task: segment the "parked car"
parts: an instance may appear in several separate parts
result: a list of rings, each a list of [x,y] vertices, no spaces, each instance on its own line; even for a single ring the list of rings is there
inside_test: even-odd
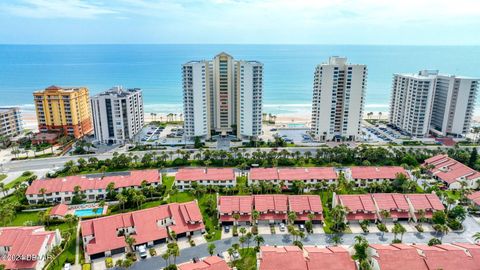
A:
[[[236,260],[240,259],[240,255],[238,251],[234,251],[232,254],[233,259]]]
[[[141,245],[143,246],[139,246],[138,249],[139,254],[142,259],[148,258],[147,257],[147,251],[145,245]]]
[[[224,226],[224,231],[225,233],[229,233],[230,229],[230,226],[226,225],[228,226]]]
[[[64,268],[63,266],[63,270],[70,270],[71,268],[71,264],[69,263],[65,263]]]
[[[301,231],[305,231],[305,225],[303,224],[299,224],[299,230]]]
[[[285,231],[285,224],[284,223],[280,223],[279,227],[280,225],[280,231],[283,232]]]

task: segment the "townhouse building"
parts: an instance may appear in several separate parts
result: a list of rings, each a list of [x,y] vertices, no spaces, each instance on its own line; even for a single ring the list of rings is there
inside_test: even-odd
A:
[[[5,269],[32,270],[30,269],[40,270],[44,268],[46,262],[46,258],[51,250],[56,246],[60,245],[62,241],[61,235],[58,229],[54,231],[46,231],[43,226],[31,226],[29,227],[6,227],[0,228],[0,265],[4,265]]]
[[[27,199],[30,204],[36,204],[42,202],[71,204],[73,198],[76,194],[82,196],[85,201],[92,202],[105,199],[107,194],[107,188],[112,182],[115,191],[119,192],[124,189],[131,188],[140,189],[144,180],[147,186],[156,186],[161,185],[162,181],[161,176],[157,170],[138,170],[140,171],[120,172],[105,176],[103,175],[91,175],[93,176],[83,175],[69,176],[61,178],[47,179],[39,179],[33,181],[26,191],[26,195]]]
[[[152,246],[167,242],[173,231],[179,239],[180,238],[202,234],[205,230],[201,213],[197,201],[193,201],[185,203],[173,203],[136,211],[87,220],[81,222],[81,232],[85,253],[86,260],[88,261],[125,252],[127,246],[125,240],[126,235],[135,238],[135,247],[141,245]]]
[[[231,188],[236,186],[236,175],[233,168],[180,168],[175,175],[175,179],[174,183],[178,190],[182,191],[186,190],[191,189],[193,183],[196,183],[196,185],[226,187]]]
[[[477,171],[459,162],[452,158],[448,157],[448,155],[437,155],[425,160],[423,166],[427,168],[429,172],[432,177],[441,181],[450,189],[460,189],[462,185],[466,188],[475,189],[479,187],[480,179],[480,173]]]

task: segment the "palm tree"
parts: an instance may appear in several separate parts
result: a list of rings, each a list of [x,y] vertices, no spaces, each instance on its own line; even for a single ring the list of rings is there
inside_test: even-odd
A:
[[[125,203],[128,201],[127,197],[120,193],[116,195],[116,198],[121,206],[122,206],[122,210],[124,210]]]
[[[394,228],[393,227],[392,231],[394,234],[394,239],[397,240],[397,234],[401,234],[401,238],[400,241],[404,240],[403,239],[403,235],[406,231],[406,229],[399,223],[395,223]]]
[[[125,236],[125,241],[126,243],[129,247],[132,252],[134,251],[133,246],[134,245],[136,241],[135,238],[132,237],[128,235]]]
[[[257,246],[258,249],[262,243],[263,244],[265,242],[264,238],[261,235],[257,235],[256,237],[255,235],[254,241],[256,242]]]
[[[480,240],[480,232],[478,232],[474,234],[473,237],[476,242],[479,242]]]
[[[41,188],[39,191],[43,198],[44,203],[46,200],[46,195],[45,197],[47,190],[45,188]]]
[[[210,243],[208,246],[208,251],[211,257],[215,252],[216,247],[214,243]]]
[[[260,215],[259,211],[255,210],[253,210],[252,214],[252,218],[253,224],[255,224],[256,226],[257,222],[257,221]]]

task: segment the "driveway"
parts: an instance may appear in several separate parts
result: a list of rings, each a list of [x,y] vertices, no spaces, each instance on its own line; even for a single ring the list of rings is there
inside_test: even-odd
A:
[[[258,234],[263,234],[261,235],[265,234],[266,235],[271,234],[270,226],[265,224],[259,224],[258,227]]]
[[[325,233],[323,227],[323,225],[317,224],[313,224],[313,234],[323,234]]]
[[[380,231],[377,226],[377,224],[373,223],[369,224],[368,227],[369,233],[379,233]]]
[[[359,223],[353,222],[355,223],[350,223],[349,226],[351,230],[352,233],[356,233],[358,234],[363,233],[363,231]]]
[[[407,232],[417,232],[417,229],[415,228],[415,224],[407,221],[399,221],[400,224],[405,228]]]

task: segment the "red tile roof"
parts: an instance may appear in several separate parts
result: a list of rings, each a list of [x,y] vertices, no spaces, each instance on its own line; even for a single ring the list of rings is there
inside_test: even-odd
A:
[[[467,198],[471,200],[473,202],[478,205],[480,205],[480,191],[475,191],[477,192],[473,192],[473,193],[468,195]]]
[[[16,258],[21,256],[30,257],[39,255],[41,249],[52,243],[55,238],[55,232],[51,231],[44,231],[44,228],[40,226],[36,226],[32,227],[8,227],[0,228],[0,247],[9,247],[8,256],[4,258]],[[5,260],[1,259],[0,264],[5,265],[6,269],[24,269],[35,268],[37,261],[35,260],[17,260],[7,259]]]
[[[259,270],[275,270],[279,269],[286,270],[356,270],[356,266],[347,250],[341,247],[329,247],[325,248],[311,247],[305,247],[303,252],[297,246],[275,247],[270,247],[261,247],[259,259]]]
[[[446,155],[438,155],[425,160],[424,165],[432,165],[435,167],[429,171],[441,180],[449,184],[456,182],[462,179],[475,180],[480,178],[480,173],[469,167],[451,158]]]
[[[216,256],[212,256],[204,259],[203,260],[196,263],[193,262],[189,263],[182,264],[177,267],[180,270],[229,270],[231,269],[226,262],[222,259]]]
[[[267,246],[265,247],[261,247],[260,252],[260,259],[259,270],[276,270],[280,269],[285,270],[307,270],[307,264],[303,254],[303,251],[299,248],[295,246],[285,247],[271,247]]]
[[[50,211],[49,215],[52,216],[62,216],[62,217],[66,215],[68,211],[68,206],[64,204],[59,204],[55,206],[54,206]]]
[[[166,226],[158,225],[158,221],[168,218],[173,219],[175,224],[168,226],[170,230],[174,231],[178,234],[201,230],[205,229],[202,221],[202,217],[196,201],[179,204],[174,203],[132,212],[88,220],[81,222],[82,237],[93,235],[94,239],[86,244],[86,252],[90,255],[127,246],[126,245],[124,237],[117,235],[117,229],[129,227],[134,227],[136,234],[132,235],[135,239],[137,244],[141,244],[160,239],[167,238],[168,235]]]
[[[61,192],[73,192],[76,186],[80,186],[82,190],[106,189],[109,183],[115,183],[115,188],[121,188],[135,186],[140,186],[144,180],[150,183],[161,183],[161,179],[158,170],[142,170],[138,171],[132,171],[125,175],[112,175],[103,177],[89,178],[83,175],[72,176],[68,176],[64,178],[46,179],[41,179],[33,181],[31,185],[27,189],[26,194],[40,194],[40,191],[43,187],[46,191],[46,193]]]
[[[278,180],[278,173],[277,168],[251,168],[249,174],[249,178],[252,180]]]
[[[242,213],[249,213],[249,215],[252,211],[253,205],[253,196],[220,196],[219,198],[218,205],[218,209],[219,213],[223,214]]]
[[[456,270],[460,269],[465,270],[478,270],[479,268],[472,256],[469,256],[465,251],[458,247],[451,245],[446,245],[446,244],[434,246],[430,246],[422,244],[412,245],[416,248],[425,256],[425,261],[429,269]]]
[[[372,244],[369,246],[377,252],[373,257],[378,263],[381,270],[386,270],[410,269],[415,270],[430,270],[427,266],[422,256],[420,256],[416,249],[410,245],[400,244],[385,245],[379,244]]]
[[[408,211],[409,207],[408,203],[403,194],[393,193],[373,193],[372,196],[380,210],[403,210]]]
[[[416,212],[421,209],[427,211],[440,211],[445,209],[445,208],[436,194],[405,194],[405,197],[409,200],[413,207],[415,212]]]
[[[254,195],[254,204],[255,210],[256,210],[260,212],[287,212],[288,210],[288,196],[286,195]]]
[[[285,181],[308,180],[324,180],[337,179],[338,177],[333,167],[308,167],[306,168],[252,168],[250,171],[250,176],[249,176],[251,180],[274,180]]]
[[[347,250],[341,247],[328,247],[324,248],[312,247],[305,247],[305,251],[308,253],[308,257],[307,264],[308,270],[356,270],[356,265],[351,256]]]
[[[297,220],[309,220],[308,214],[312,213],[316,214],[314,220],[323,220],[323,210],[320,197],[316,195],[255,195],[253,196],[220,196],[218,202],[218,210],[220,214],[220,221],[234,221],[233,216],[234,213],[241,213],[239,221],[250,221],[252,211],[254,209],[260,212],[259,220],[280,220],[286,219],[286,211],[293,211],[297,213]]]
[[[392,180],[396,178],[397,174],[403,174],[408,177],[410,177],[406,170],[402,167],[398,166],[393,166],[373,167],[368,166],[364,167],[350,167],[352,179],[390,179]]]
[[[235,174],[233,169],[229,168],[207,168],[209,169],[201,168],[186,168],[182,169],[179,169],[175,176],[175,180],[180,181],[198,181],[203,180],[218,181],[222,181],[235,180]]]
[[[340,204],[348,208],[349,212],[367,212],[372,213],[376,212],[376,208],[375,207],[374,202],[370,194],[357,194],[355,195],[338,195],[338,197]]]
[[[288,198],[289,207],[289,211],[295,212],[297,215],[297,220],[302,220],[304,221],[309,220],[308,214],[315,214],[314,220],[323,220],[323,210],[321,200],[318,195],[290,195]]]

